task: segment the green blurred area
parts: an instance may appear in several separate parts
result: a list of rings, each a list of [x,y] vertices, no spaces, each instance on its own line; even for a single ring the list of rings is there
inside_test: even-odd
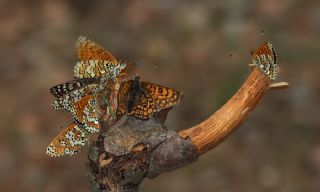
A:
[[[185,129],[202,121],[226,102],[239,87],[249,73],[247,65],[251,62],[250,51],[266,41],[270,41],[277,51],[281,70],[278,81],[288,81],[291,85],[290,89],[268,93],[249,119],[226,140],[215,149],[200,157],[197,162],[189,166],[160,176],[153,180],[145,180],[141,187],[142,192],[153,191],[214,192],[271,192],[320,191],[320,75],[320,1],[277,0],[239,1],[223,0],[211,1],[207,0],[197,1],[186,0],[94,1],[69,0],[69,1],[40,0],[21,1],[0,1],[0,84],[1,88],[0,133],[0,191],[87,191],[87,184],[85,167],[87,147],[77,156],[55,159],[48,157],[44,152],[50,140],[71,120],[66,114],[54,112],[50,105],[53,99],[48,90],[51,86],[73,79],[73,67],[76,62],[74,44],[79,35],[84,35],[104,46],[118,59],[125,59],[136,63],[136,68],[132,75],[140,75],[142,80],[156,83],[174,88],[183,92],[185,97],[179,106],[171,111],[166,124],[173,129]]]

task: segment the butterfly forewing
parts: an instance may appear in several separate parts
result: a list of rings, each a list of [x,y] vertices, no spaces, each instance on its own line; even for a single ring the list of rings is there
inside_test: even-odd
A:
[[[83,79],[77,79],[72,81],[57,85],[51,88],[50,89],[50,93],[54,96],[58,98],[59,97],[61,97],[69,93],[84,87],[91,84],[98,84],[100,80],[97,78],[85,78]]]
[[[100,127],[98,121],[98,114],[96,108],[97,108],[96,103],[96,97],[93,95],[87,95],[80,100],[74,103],[74,106],[72,111],[75,122],[83,127],[86,131],[90,133],[94,133],[99,132]]]
[[[82,61],[93,60],[106,60],[111,62],[114,64],[118,63],[117,62],[117,60],[106,50],[104,48],[93,41],[83,36],[80,36],[77,41],[76,44],[76,52],[78,59]]]

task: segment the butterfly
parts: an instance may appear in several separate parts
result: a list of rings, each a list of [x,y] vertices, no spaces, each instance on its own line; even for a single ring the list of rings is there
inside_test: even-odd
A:
[[[73,108],[75,102],[77,102],[84,96],[93,94],[99,91],[98,85],[103,83],[110,79],[116,78],[121,72],[121,75],[125,75],[126,62],[120,61],[119,62],[106,50],[101,46],[85,37],[80,36],[76,43],[76,54],[78,59],[80,60],[75,67],[75,80],[60,84],[50,88],[50,93],[57,98],[52,104],[54,109],[60,111],[64,110],[72,112],[76,120],[81,118],[75,115],[81,113]]]
[[[129,115],[141,120],[147,120],[162,110],[166,109],[170,109],[174,106],[179,103],[183,95],[181,93],[170,88],[147,82],[141,82],[139,76],[134,79],[122,82],[117,93],[117,107],[116,114],[118,118],[126,113]],[[97,98],[102,95],[90,94],[84,96],[70,104],[63,110],[69,110],[73,115],[75,121],[65,128],[49,145],[47,149],[47,154],[53,157],[67,155],[73,155],[80,151],[82,146],[86,144],[89,134],[99,132],[100,128],[97,110]],[[104,95],[104,97],[108,97],[108,95]]]
[[[51,156],[73,155],[78,152],[87,140],[87,134],[99,131],[98,116],[96,110],[96,99],[97,93],[100,89],[99,85],[110,79],[117,78],[118,75],[125,75],[126,62],[122,61],[118,61],[107,51],[99,45],[92,41],[84,37],[79,37],[76,43],[76,53],[79,60],[74,69],[74,73],[75,80],[57,85],[50,89],[50,93],[57,98],[52,104],[54,109],[60,111],[68,111],[72,113],[74,121],[61,132],[49,145],[47,149],[47,154]],[[73,136],[76,138],[75,142],[73,142]]]
[[[48,146],[46,152],[49,156],[56,157],[57,157],[65,155],[72,155],[77,154],[86,143],[87,143],[88,139],[87,133],[75,123],[74,122],[70,124],[52,140]]]
[[[99,122],[96,104],[96,97],[95,93],[90,95],[86,95],[74,102],[69,104],[68,108],[64,108],[64,110],[68,110],[72,113],[74,121],[69,125],[53,139],[47,148],[47,154],[53,157],[61,156],[66,155],[73,155],[79,152],[83,146],[87,143],[89,134],[99,132],[100,127]]]
[[[108,73],[115,77],[119,75],[120,73],[124,74],[127,66],[127,62],[121,60],[117,61],[114,56],[111,55],[108,51],[98,44],[91,40],[81,35],[76,42],[76,54],[79,61],[74,68],[74,78],[86,78],[99,77],[103,76]]]
[[[267,75],[269,76],[271,80],[275,80],[275,79],[277,75],[277,63],[278,61],[276,52],[271,43],[267,42],[262,45],[257,49],[251,53],[252,61],[253,59],[253,64],[255,65]]]
[[[147,82],[141,82],[139,77],[135,77],[135,79],[123,82],[120,87],[118,97],[118,101],[117,116],[119,117],[126,113],[129,115],[141,120],[147,120],[154,115],[162,110],[166,109],[170,109],[174,106],[177,105],[183,96],[183,94],[173,89],[159,85]]]
[[[51,88],[50,89],[51,94],[57,98],[61,97],[66,94],[74,91],[86,86],[93,84],[98,84],[104,81],[105,78],[115,78],[120,75],[125,76],[126,72],[127,62],[121,60],[117,61],[109,52],[102,47],[96,43],[86,38],[87,37],[80,36],[76,43],[76,55],[79,60],[74,68],[74,77],[76,80],[57,85]]]

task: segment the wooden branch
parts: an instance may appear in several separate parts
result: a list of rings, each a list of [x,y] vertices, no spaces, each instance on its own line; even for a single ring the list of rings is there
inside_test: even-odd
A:
[[[137,191],[140,184],[145,177],[153,178],[162,173],[176,169],[187,165],[197,160],[198,156],[213,148],[224,140],[227,136],[247,119],[253,111],[260,100],[267,91],[275,88],[279,89],[288,87],[288,83],[271,84],[270,78],[256,68],[254,68],[247,79],[242,86],[228,102],[206,120],[195,126],[178,133],[166,130],[163,124],[167,111],[164,111],[148,121],[141,121],[134,118],[125,116],[118,121],[115,125],[108,127],[106,123],[101,123],[101,130],[98,141],[92,146],[89,155],[89,171],[90,191]]]
[[[191,128],[184,130],[179,133],[183,138],[189,137],[192,141],[192,143],[196,146],[198,154],[202,154],[211,149],[221,142],[236,128],[247,119],[254,109],[257,104],[261,99],[264,94],[268,91],[271,82],[267,76],[262,73],[258,68],[254,68],[247,79],[242,86],[230,100],[222,107],[206,120],[199,124]]]

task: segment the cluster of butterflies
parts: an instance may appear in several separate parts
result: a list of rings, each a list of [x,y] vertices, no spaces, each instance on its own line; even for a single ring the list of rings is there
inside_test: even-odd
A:
[[[115,118],[119,118],[125,114],[129,115],[141,120],[147,120],[162,110],[169,109],[178,104],[182,97],[182,93],[172,89],[155,84],[146,82],[141,82],[138,77],[128,80],[122,77],[127,77],[127,62],[115,59],[108,51],[96,43],[82,36],[76,41],[76,52],[78,61],[74,68],[74,80],[61,84],[55,86],[50,89],[51,94],[56,98],[52,104],[53,108],[58,111],[67,111],[72,114],[73,120],[68,126],[53,139],[47,148],[46,153],[53,157],[57,157],[67,155],[73,155],[79,152],[84,145],[88,142],[88,136],[93,133],[96,133],[100,131],[98,108],[98,97],[101,90],[101,85],[105,85],[106,80],[116,80],[120,79],[120,84],[116,99],[117,100],[116,107]],[[262,45],[251,54],[254,65],[264,73],[272,80],[276,79],[277,71],[277,55],[271,43],[267,42]],[[110,106],[113,102],[107,102]]]
[[[98,110],[99,106],[98,97],[101,97],[100,91],[106,84],[107,80],[120,80],[119,87],[116,97],[117,103],[115,113],[115,119],[119,118],[125,114],[144,121],[149,119],[162,110],[169,109],[178,104],[182,97],[182,93],[170,88],[147,82],[142,82],[139,77],[132,79],[127,79],[127,62],[115,59],[110,53],[101,46],[85,37],[80,36],[76,43],[76,53],[78,60],[74,68],[74,80],[61,84],[55,86],[50,89],[51,94],[56,98],[52,104],[53,108],[58,111],[65,111],[70,112],[73,118],[72,122],[54,138],[48,146],[46,152],[49,156],[56,157],[67,155],[73,155],[79,152],[84,145],[88,142],[88,138],[90,134],[99,132],[100,128],[99,121],[99,115]],[[107,102],[110,106],[113,102]]]

